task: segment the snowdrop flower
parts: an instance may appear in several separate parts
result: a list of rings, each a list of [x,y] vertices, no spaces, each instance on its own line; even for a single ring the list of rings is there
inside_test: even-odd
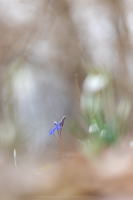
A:
[[[107,86],[108,82],[108,81],[107,77],[101,74],[96,74],[98,75],[92,74],[90,75],[88,75],[85,79],[83,85],[83,90],[85,94],[89,94],[98,92],[98,91],[103,89]]]
[[[102,131],[101,129],[100,136],[102,138],[106,136],[106,130],[104,128]]]
[[[100,130],[96,123],[95,123],[89,126],[89,133],[93,133],[99,131]]]

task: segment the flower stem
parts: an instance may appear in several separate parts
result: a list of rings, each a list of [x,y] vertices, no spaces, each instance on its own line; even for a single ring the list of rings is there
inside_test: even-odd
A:
[[[59,141],[55,134],[53,133],[54,136],[58,142],[62,150],[62,146]]]
[[[61,135],[62,129],[61,127],[60,135],[59,135],[61,143],[62,151],[62,155],[64,155],[64,151],[62,139]]]

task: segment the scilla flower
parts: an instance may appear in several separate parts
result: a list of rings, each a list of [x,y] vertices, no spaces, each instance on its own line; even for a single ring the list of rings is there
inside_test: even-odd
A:
[[[61,130],[61,126],[59,124],[55,124],[56,123],[58,122],[55,122],[54,121],[55,127],[49,131],[49,135],[53,135],[53,133],[59,129]]]
[[[49,135],[53,135],[53,134],[56,130],[57,132],[59,128],[61,130],[63,126],[64,122],[64,121],[66,117],[64,116],[61,121],[58,122],[60,123],[58,123],[54,121],[54,123],[55,127],[52,129],[50,129],[49,134]]]
[[[64,122],[64,121],[66,117],[65,116],[58,122],[60,123],[58,123],[54,121],[54,123],[55,127],[49,131],[49,135],[54,135],[54,136],[58,142],[62,150],[62,155],[64,155],[64,149],[63,145],[62,138],[61,134]],[[55,131],[58,131],[58,135],[59,137],[59,141],[58,139],[54,133]],[[59,132],[58,130],[60,130]]]

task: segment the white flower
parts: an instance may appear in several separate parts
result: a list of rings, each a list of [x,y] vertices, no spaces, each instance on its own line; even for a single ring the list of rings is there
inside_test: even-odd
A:
[[[104,128],[102,131],[101,129],[100,136],[101,138],[106,136],[106,130]]]
[[[101,90],[107,86],[108,82],[108,81],[107,77],[101,74],[95,75],[91,75],[93,74],[89,75],[85,78],[83,85],[83,90],[85,94],[95,93],[96,92],[100,90]]]
[[[89,131],[88,129],[89,133],[91,133],[99,131],[99,128],[95,122],[94,124],[93,124],[89,126]]]

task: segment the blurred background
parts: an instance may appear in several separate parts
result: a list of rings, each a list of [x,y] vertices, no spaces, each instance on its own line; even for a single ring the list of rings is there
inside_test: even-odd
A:
[[[61,153],[56,141],[54,137],[48,135],[49,131],[53,126],[53,121],[58,121],[64,116],[66,116],[63,139],[66,152],[77,148],[77,137],[82,140],[90,139],[89,132],[97,132],[94,128],[98,127],[98,133],[105,137],[107,131],[108,132],[106,140],[115,141],[116,133],[126,132],[127,126],[131,138],[132,122],[132,114],[133,83],[132,79],[133,73],[133,57],[132,59],[133,43],[132,39],[133,33],[132,23],[133,17],[133,0],[110,0],[106,1],[102,0],[72,0],[42,0],[38,1],[32,0],[0,0],[0,101],[1,147],[12,153],[15,148],[22,157],[26,155],[28,159],[34,160],[40,159],[43,155],[47,161],[50,157],[54,158]],[[78,73],[78,85],[81,95],[79,102],[75,84],[75,73]],[[85,115],[84,110],[94,114],[92,117]],[[105,132],[102,135],[101,131]]]
[[[82,152],[87,158],[94,157],[105,151],[111,147],[119,147],[125,150],[133,148],[133,116],[132,112],[133,88],[133,0],[42,0],[38,1],[34,0],[0,0],[0,151],[6,153],[15,164],[15,166],[22,166],[22,163],[29,163],[33,169],[40,163],[44,164],[59,160],[63,156],[60,147],[54,137],[49,134],[49,130],[54,127],[54,121],[59,122],[66,115],[62,133],[62,137],[65,154],[68,154],[74,151]]]

